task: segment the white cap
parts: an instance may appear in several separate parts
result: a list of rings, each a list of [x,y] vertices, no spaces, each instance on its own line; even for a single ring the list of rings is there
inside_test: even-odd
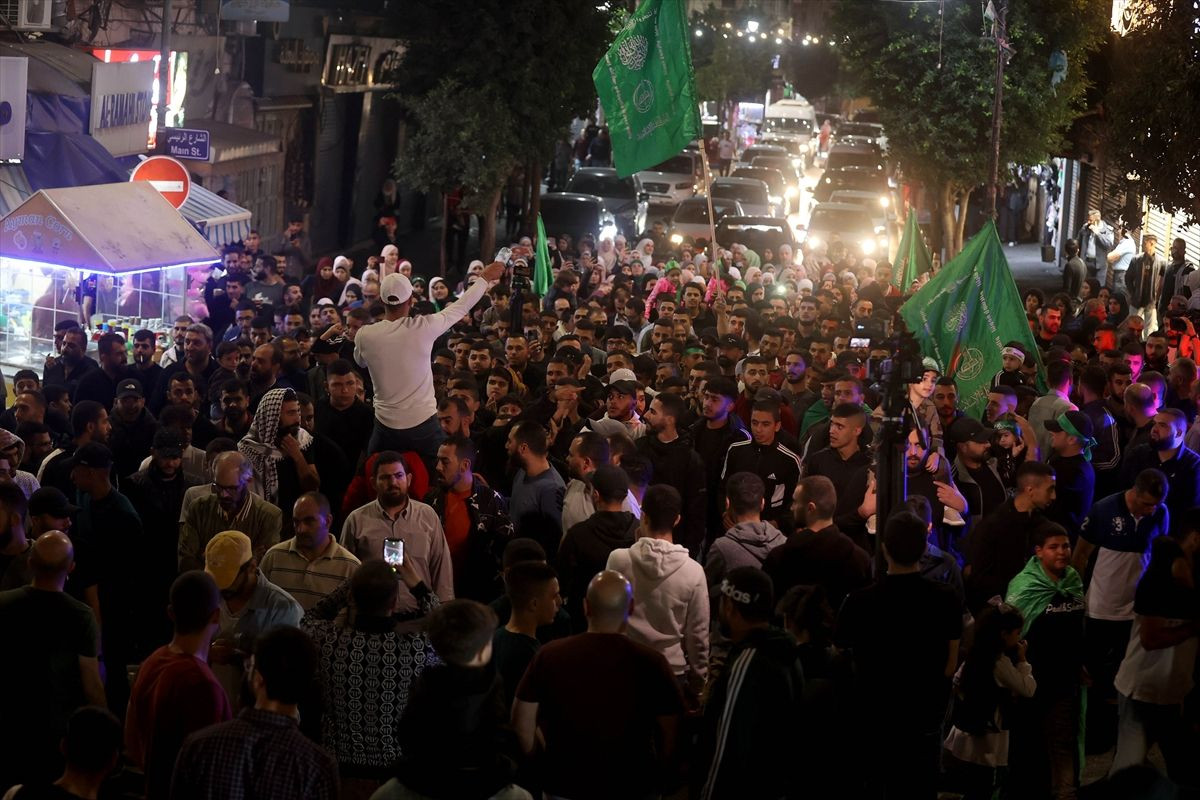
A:
[[[627,368],[617,368],[609,377],[608,385],[622,380],[635,381],[636,383],[637,378],[635,373],[631,370]]]
[[[380,299],[384,304],[393,306],[402,304],[412,297],[412,285],[407,277],[399,273],[392,273],[383,278],[380,285]]]

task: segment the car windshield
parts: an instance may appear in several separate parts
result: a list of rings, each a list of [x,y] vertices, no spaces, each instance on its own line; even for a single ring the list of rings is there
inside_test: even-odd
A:
[[[848,136],[852,135],[857,136],[875,137],[879,135],[880,131],[876,126],[860,123],[849,122],[837,125],[837,133],[840,137],[844,135]]]
[[[756,167],[760,167],[777,170],[782,174],[791,178],[795,173],[788,158],[775,156],[760,156],[753,159],[751,166]]]
[[[762,131],[767,132],[806,133],[811,134],[813,127],[812,121],[806,118],[794,117],[769,117],[764,120]]]
[[[735,243],[742,244],[760,255],[767,249],[777,252],[781,244],[792,244],[792,237],[783,223],[777,224],[762,223],[746,224],[738,223],[728,224],[723,220],[717,227],[717,241],[726,246]]]
[[[836,151],[828,153],[826,169],[838,170],[846,167],[863,167],[873,169],[880,167],[879,159],[875,153],[864,150],[850,150],[848,151]]]
[[[750,178],[761,180],[768,184],[770,194],[781,195],[785,189],[785,181],[782,175],[778,171],[759,167],[749,167],[735,169],[731,176]]]
[[[599,223],[599,214],[596,202],[564,201],[545,196],[541,198],[540,212],[546,229],[551,231],[562,230],[595,229]]]
[[[818,183],[814,191],[814,198],[820,202],[828,201],[833,191],[840,189],[870,191],[885,195],[887,191],[886,181],[880,173],[875,173],[851,171],[843,172],[827,172]]]
[[[740,201],[744,203],[748,203],[764,205],[768,202],[767,193],[764,187],[751,185],[717,183],[712,186],[712,197],[716,199],[721,198]]]
[[[808,227],[813,230],[842,231],[874,231],[873,224],[865,211],[860,209],[841,209],[817,206],[813,211]]]
[[[675,174],[685,174],[689,175],[693,174],[693,159],[689,156],[679,155],[665,161],[651,168],[650,171]]]
[[[631,199],[635,197],[633,180],[582,173],[572,177],[567,187],[570,192],[594,195],[602,197]]]
[[[706,201],[699,202],[682,203],[677,209],[673,219],[674,223],[707,223],[709,220]],[[736,210],[732,202],[727,200],[719,199],[714,196],[713,202],[714,210],[717,219],[732,213]]]

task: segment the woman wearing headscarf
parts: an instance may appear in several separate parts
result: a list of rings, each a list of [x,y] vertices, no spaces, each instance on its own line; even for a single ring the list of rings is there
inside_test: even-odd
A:
[[[238,445],[238,449],[251,463],[254,475],[255,491],[283,511],[285,527],[290,520],[292,507],[302,493],[320,488],[320,479],[314,462],[313,437],[300,426],[300,405],[295,391],[291,389],[271,389],[261,397],[250,428]]]
[[[1129,315],[1129,301],[1127,295],[1121,291],[1115,291],[1110,295],[1108,303],[1108,323],[1119,326]]]
[[[613,239],[606,237],[600,239],[595,257],[598,262],[603,265],[606,273],[612,273],[615,263],[616,265],[618,255],[615,249]]]
[[[328,256],[320,258],[314,275],[306,277],[301,288],[311,303],[315,305],[320,299],[327,298],[336,303],[340,299],[345,284],[337,279],[334,273],[334,260]]]
[[[441,277],[435,276],[429,280],[429,296],[435,308],[438,313],[457,299],[450,291],[449,287]]]
[[[654,271],[654,244],[651,239],[647,238],[639,241],[633,252],[634,257],[642,262],[643,269],[647,272]]]
[[[355,303],[361,303],[363,291],[362,283],[358,279],[350,278],[346,283],[337,302],[338,308],[358,307],[352,305]]]

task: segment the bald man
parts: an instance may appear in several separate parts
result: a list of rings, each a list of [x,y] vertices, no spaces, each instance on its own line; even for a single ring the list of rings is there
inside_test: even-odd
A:
[[[606,570],[591,579],[583,605],[588,624],[586,632],[544,645],[531,662],[517,690],[512,722],[524,752],[533,753],[539,727],[545,739],[544,790],[551,795],[570,797],[632,797],[656,794],[660,766],[671,757],[677,719],[683,708],[681,691],[664,656],[624,636],[633,599],[632,586],[619,572]]]
[[[0,785],[55,779],[62,769],[58,746],[72,712],[82,704],[105,705],[105,695],[98,664],[98,627],[89,607],[64,593],[67,576],[75,566],[72,542],[59,530],[42,534],[33,544],[28,561],[33,578],[30,585],[0,593],[0,629],[5,632],[5,656],[0,661],[0,682],[9,690],[0,694],[0,753]]]

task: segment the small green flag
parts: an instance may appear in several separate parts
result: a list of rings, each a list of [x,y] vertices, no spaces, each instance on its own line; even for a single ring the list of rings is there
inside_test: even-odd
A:
[[[1003,367],[1001,350],[1008,341],[1022,342],[1022,351],[1040,361],[1039,352],[1027,320],[1025,310],[1012,276],[993,222],[989,221],[979,233],[966,243],[962,251],[900,308],[900,314],[920,345],[923,355],[935,359],[944,374],[956,380],[959,397],[959,409],[977,419],[986,405],[987,393],[993,378]]]
[[[689,30],[683,0],[643,0],[594,70],[592,77],[604,111],[611,138],[614,164],[619,176],[624,177],[664,161],[682,151],[690,141],[700,136],[701,128],[690,51]]]
[[[915,280],[923,273],[932,271],[932,258],[921,236],[915,211],[910,209],[904,228],[892,272],[892,282],[902,293],[907,293]]]
[[[537,218],[536,232],[537,236],[532,290],[540,297],[544,297],[549,291],[551,284],[551,273],[549,249],[543,221],[540,212]]]

